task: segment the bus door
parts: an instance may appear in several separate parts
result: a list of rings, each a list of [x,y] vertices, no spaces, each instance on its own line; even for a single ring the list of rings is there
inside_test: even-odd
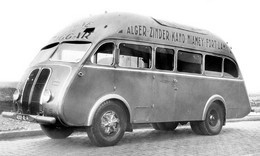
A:
[[[155,59],[155,71],[153,75],[153,122],[162,122],[173,121],[173,114],[175,110],[175,105],[176,93],[178,90],[178,82],[176,78],[176,74],[174,72],[173,74],[174,66],[174,50],[169,48],[164,48],[158,47],[156,48]]]
[[[174,117],[176,120],[183,121],[187,121],[195,119],[199,119],[202,115],[203,109],[206,102],[213,92],[206,88],[208,88],[209,87],[208,82],[202,75],[203,63],[203,56],[202,54],[179,50],[177,54],[177,68],[176,79],[178,82],[178,91],[176,97],[176,109],[174,113]]]
[[[115,75],[116,93],[124,97],[129,104],[132,110],[132,118],[133,122],[138,123],[142,123],[151,121],[152,105],[152,76],[151,72],[152,62],[152,47],[150,46],[134,43],[120,43],[119,46],[119,55],[118,59],[119,61],[118,66],[116,69]]]

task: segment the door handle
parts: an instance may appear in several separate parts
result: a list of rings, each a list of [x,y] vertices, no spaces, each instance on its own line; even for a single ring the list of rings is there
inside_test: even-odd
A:
[[[177,79],[173,79],[173,87],[176,92],[178,89],[177,85],[178,81]]]

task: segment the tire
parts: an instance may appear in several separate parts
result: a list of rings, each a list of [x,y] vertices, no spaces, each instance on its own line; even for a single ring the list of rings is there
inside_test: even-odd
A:
[[[102,147],[107,146],[112,146],[116,144],[120,141],[123,136],[127,126],[127,118],[126,114],[124,110],[121,106],[110,100],[109,100],[102,103],[97,110],[94,116],[93,123],[92,121],[92,126],[88,127],[87,126],[87,131],[89,138],[94,145]]]
[[[62,139],[66,138],[72,134],[73,133],[73,129],[69,127],[58,126],[54,125],[45,125],[41,124],[40,126],[43,132],[49,137],[53,139]]]
[[[159,128],[157,123],[152,123],[151,126],[156,130],[160,130],[160,128]]]
[[[199,128],[203,135],[215,135],[219,134],[222,129],[222,128],[224,121],[224,111],[222,107],[216,103],[214,101],[207,111],[205,120],[197,123]]]
[[[193,132],[200,135],[203,135],[202,131],[201,131],[199,126],[199,122],[195,121],[191,122],[190,121],[190,125]]]
[[[172,131],[176,129],[178,125],[178,122],[166,122],[164,123],[157,123],[158,128],[161,130],[168,131]]]

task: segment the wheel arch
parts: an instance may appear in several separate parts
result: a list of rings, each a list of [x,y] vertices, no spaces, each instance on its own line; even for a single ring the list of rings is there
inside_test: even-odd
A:
[[[225,125],[226,119],[226,115],[227,111],[226,107],[226,103],[223,97],[219,95],[214,95],[210,97],[207,102],[205,106],[203,111],[202,120],[205,120],[206,119],[206,115],[209,108],[212,103],[215,102],[219,105],[221,106],[221,107],[224,111],[224,118],[223,125]]]
[[[100,105],[104,102],[108,100],[110,100],[114,101],[124,109],[127,114],[127,120],[128,124],[127,122],[128,128],[126,129],[129,129],[130,123],[132,118],[130,117],[132,117],[130,106],[126,100],[121,96],[117,94],[108,94],[106,95],[105,95],[98,99],[93,106],[90,111],[88,115],[87,121],[86,125],[89,126],[93,125],[92,124],[95,113]]]

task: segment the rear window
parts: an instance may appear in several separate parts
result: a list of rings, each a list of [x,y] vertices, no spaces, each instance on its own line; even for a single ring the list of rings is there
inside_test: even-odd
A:
[[[237,78],[239,76],[237,67],[236,63],[229,59],[225,59],[224,62],[224,76],[226,77],[233,78]]]

